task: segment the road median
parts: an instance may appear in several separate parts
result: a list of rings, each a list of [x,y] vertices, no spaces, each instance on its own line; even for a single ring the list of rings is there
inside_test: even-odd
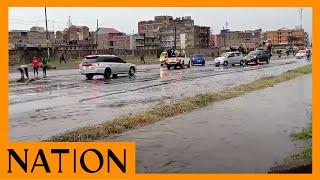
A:
[[[247,84],[240,85],[220,91],[214,92],[209,92],[204,94],[200,94],[193,97],[187,97],[180,100],[173,101],[167,104],[161,105],[137,114],[123,116],[111,121],[107,121],[103,123],[86,127],[79,128],[62,133],[45,140],[46,141],[54,141],[58,142],[63,141],[68,141],[72,142],[81,141],[93,141],[112,136],[118,134],[150,124],[151,124],[157,121],[183,113],[192,111],[200,108],[212,103],[237,97],[245,94],[249,92],[269,87],[281,82],[295,78],[301,75],[311,73],[311,65],[307,65],[293,70],[288,71],[280,75],[267,77],[259,79]]]

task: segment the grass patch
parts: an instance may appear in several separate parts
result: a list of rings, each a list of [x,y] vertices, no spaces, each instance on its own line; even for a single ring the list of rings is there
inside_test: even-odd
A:
[[[112,121],[108,121],[97,125],[93,125],[88,127],[84,127],[72,130],[66,132],[52,137],[44,141],[66,142],[89,141],[98,140],[104,138],[130,130],[138,128],[161,120],[165,118],[174,116],[183,113],[195,110],[205,106],[211,103],[229,99],[243,95],[251,91],[257,90],[269,87],[281,82],[295,78],[303,74],[311,73],[311,65],[307,65],[284,73],[280,75],[262,78],[247,84],[243,84],[235,87],[216,92],[211,92],[190,97],[168,103],[137,114],[119,117]]]
[[[294,154],[290,156],[289,161],[289,162],[301,160],[310,160],[311,162],[312,156],[312,144],[311,142],[307,144],[300,153]],[[304,128],[300,131],[291,135],[291,138],[294,140],[310,140],[312,137],[312,128],[311,126],[307,128]]]
[[[291,155],[289,159],[286,160],[287,165],[289,163],[291,163],[297,161],[306,161],[310,160],[311,162],[312,158],[312,145],[311,143],[307,145],[306,145],[300,153],[295,154]]]
[[[300,131],[301,132],[293,133],[291,136],[292,139],[295,140],[304,140],[311,139],[312,137],[312,128],[310,127],[306,128],[305,128]]]

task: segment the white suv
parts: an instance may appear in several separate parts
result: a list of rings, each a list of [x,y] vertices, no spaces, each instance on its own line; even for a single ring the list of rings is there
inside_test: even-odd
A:
[[[86,76],[87,79],[92,79],[94,75],[103,75],[106,79],[110,78],[111,74],[114,78],[115,77],[119,74],[128,74],[132,77],[135,73],[136,71],[136,67],[133,63],[128,63],[121,59],[121,58],[114,55],[90,55],[85,57],[79,65],[80,73]]]

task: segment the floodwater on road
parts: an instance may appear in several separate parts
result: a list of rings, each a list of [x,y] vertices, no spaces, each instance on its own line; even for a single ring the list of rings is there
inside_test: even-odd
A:
[[[19,75],[16,73],[9,74],[9,136],[11,141],[39,141],[62,132],[76,128],[99,123],[106,121],[110,121],[119,116],[139,112],[154,106],[160,105],[169,101],[210,91],[214,91],[250,82],[262,77],[280,74],[288,70],[296,68],[310,63],[303,60],[288,59],[273,61],[267,65],[239,67],[239,66],[225,68],[221,67],[216,68],[210,61],[205,67],[199,66],[195,66],[189,69],[184,69],[168,70],[157,65],[146,65],[138,66],[138,71],[134,77],[123,76],[105,81],[102,76],[98,76],[93,80],[86,80],[84,76],[80,75],[78,70],[54,70],[48,72],[48,78],[41,79],[28,83],[19,83],[12,81]]]
[[[290,134],[298,131],[311,124],[311,114],[312,86],[311,75],[304,75],[292,80],[281,83],[272,87],[250,93],[246,95],[225,101],[218,102],[193,112],[182,114],[139,129],[127,132],[111,139],[104,139],[110,141],[136,141],[136,146],[137,172],[168,173],[242,173],[266,173],[270,168],[301,149],[303,145],[302,143],[290,141]]]

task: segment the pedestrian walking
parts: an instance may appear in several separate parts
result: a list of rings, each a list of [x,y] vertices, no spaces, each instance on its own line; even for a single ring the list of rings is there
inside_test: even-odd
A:
[[[18,69],[21,75],[21,78],[17,81],[19,82],[24,80],[25,78],[24,77],[24,73],[26,75],[26,79],[29,79],[28,72],[28,66],[26,65],[20,65],[17,69],[17,71]]]
[[[311,54],[311,50],[309,49],[307,49],[306,54],[307,60],[310,60]]]
[[[43,73],[43,77],[47,77],[46,72],[47,72],[48,62],[47,58],[45,57],[43,57],[42,60],[42,65]]]
[[[140,61],[142,64],[145,64],[144,56],[142,54]]]
[[[32,61],[32,65],[34,72],[34,77],[36,73],[38,78],[38,70],[40,66],[40,59],[38,57],[34,57]]]
[[[64,61],[66,65],[66,61],[64,53],[62,53],[60,59],[60,63],[61,65],[62,61]]]
[[[281,57],[281,50],[277,50],[278,56],[280,59]]]

